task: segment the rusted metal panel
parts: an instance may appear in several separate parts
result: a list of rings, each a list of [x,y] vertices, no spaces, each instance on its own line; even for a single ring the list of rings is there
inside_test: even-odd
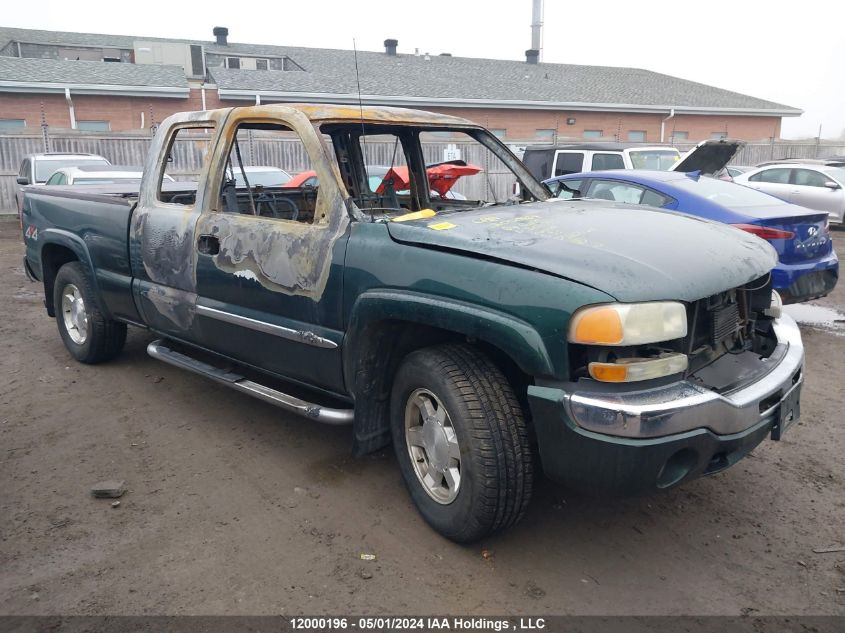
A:
[[[291,295],[304,296],[319,300],[325,288],[331,266],[333,245],[345,232],[350,220],[345,202],[346,195],[339,187],[340,177],[326,145],[307,117],[296,108],[273,106],[255,106],[231,111],[217,145],[213,152],[208,174],[212,176],[222,174],[237,125],[251,122],[277,122],[290,128],[300,137],[297,143],[301,144],[320,180],[313,223],[304,223],[251,216],[224,213],[218,207],[221,185],[219,177],[209,182],[207,188],[208,197],[197,225],[197,234],[216,235],[220,244],[220,251],[214,258],[215,265],[222,270],[233,273],[249,270],[266,289]]]

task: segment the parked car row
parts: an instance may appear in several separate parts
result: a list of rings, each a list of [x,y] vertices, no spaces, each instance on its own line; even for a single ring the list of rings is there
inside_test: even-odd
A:
[[[683,156],[673,147],[602,143],[526,147],[521,160],[534,176],[544,180],[559,198],[576,199],[587,198],[658,207],[732,224],[773,244],[780,260],[773,272],[773,285],[785,303],[804,301],[827,295],[838,281],[838,261],[829,236],[829,223],[843,224],[845,212],[845,160],[836,157],[820,160],[784,159],[762,163],[755,167],[726,165],[744,144],[730,139],[703,141]],[[23,161],[17,181],[19,185],[67,185],[140,184],[142,168],[111,165],[104,157],[91,154],[47,154],[30,155]],[[317,173],[311,169],[294,175],[276,166],[229,166],[229,178],[237,190],[247,187],[260,189],[318,187]],[[464,174],[478,173],[483,169],[460,160],[427,166],[431,194],[458,200],[466,198],[451,188]],[[367,165],[370,191],[384,194],[389,180],[391,194],[407,194],[410,180],[405,166]],[[701,175],[719,176],[720,180]]]

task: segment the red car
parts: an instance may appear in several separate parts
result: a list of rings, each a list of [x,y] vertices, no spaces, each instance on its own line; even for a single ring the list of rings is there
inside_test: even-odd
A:
[[[483,168],[460,161],[450,161],[429,165],[426,170],[431,189],[441,197],[459,197],[459,194],[449,192],[461,176],[479,174]],[[409,178],[407,166],[400,166],[388,167],[376,165],[367,167],[370,189],[376,193],[383,193],[388,174],[393,183],[394,190],[398,192],[407,191],[409,187]],[[315,171],[309,170],[298,174],[282,186],[287,187],[304,187],[308,186],[317,187],[319,183]]]

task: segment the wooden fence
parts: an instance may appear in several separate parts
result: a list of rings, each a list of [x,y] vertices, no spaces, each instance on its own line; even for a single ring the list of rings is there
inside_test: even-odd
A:
[[[151,140],[150,133],[108,133],[44,130],[42,134],[6,132],[0,135],[0,212],[15,212],[16,177],[22,160],[27,154],[43,152],[84,152],[102,155],[114,164],[143,166]],[[480,165],[484,170],[483,175],[463,179],[455,186],[455,191],[474,199],[504,199],[510,194],[512,179],[506,167],[479,144],[443,139],[423,141],[423,150],[427,162],[444,161],[444,153],[450,145],[460,151],[461,157],[468,162]],[[292,139],[265,137],[258,133],[249,135],[242,147],[245,164],[278,166],[294,174],[311,168],[301,143]],[[732,163],[740,165],[753,165],[760,162],[780,158],[815,158],[845,153],[845,142],[804,142],[779,140],[774,142],[748,143]],[[180,180],[195,179],[201,167],[203,138],[190,138],[177,142],[171,175]],[[368,164],[389,165],[394,158],[394,143],[378,141],[365,144],[365,155]],[[679,144],[678,149],[685,151],[695,144]],[[515,149],[531,143],[512,143]]]

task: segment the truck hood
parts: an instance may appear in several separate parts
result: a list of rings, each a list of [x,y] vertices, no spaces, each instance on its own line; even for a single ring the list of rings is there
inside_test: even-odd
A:
[[[649,207],[585,200],[552,200],[540,202],[440,214],[426,220],[388,223],[389,234],[398,242],[431,248],[441,248],[536,269],[590,286],[625,302],[667,299],[693,301],[744,284],[765,274],[778,262],[776,252],[768,243],[750,234],[727,225]]]
[[[745,144],[745,142],[731,139],[704,140],[695,147],[682,156],[669,170],[685,173],[699,171],[704,175],[713,175],[722,170],[733,158]]]

